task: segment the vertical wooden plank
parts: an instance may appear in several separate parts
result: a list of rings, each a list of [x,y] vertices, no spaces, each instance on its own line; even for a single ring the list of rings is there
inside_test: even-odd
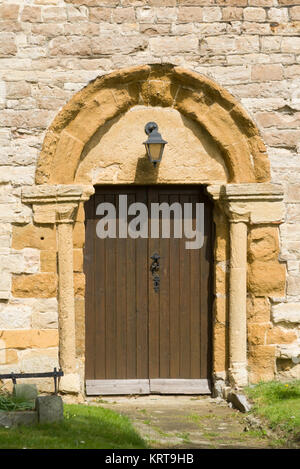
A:
[[[159,378],[159,368],[160,370],[159,355],[160,351],[159,344],[160,339],[159,318],[159,303],[160,293],[154,291],[153,282],[153,277],[150,271],[150,266],[152,262],[151,256],[156,252],[159,254],[159,250],[160,246],[159,239],[149,237],[148,244],[148,277],[149,299],[149,378]],[[159,203],[157,187],[149,187],[148,192],[148,207],[149,215],[151,212],[151,203]]]
[[[117,359],[116,352],[117,347],[116,340],[116,296],[117,292],[116,283],[116,239],[110,238],[106,238],[105,241],[106,259],[105,266],[106,270],[105,274],[106,282],[105,289],[106,287],[106,371],[106,379],[113,379],[117,378],[116,369],[116,363]],[[116,196],[109,194],[105,195],[105,201],[115,205]]]
[[[137,293],[136,286],[136,240],[132,239],[128,237],[126,241],[126,264],[127,268],[126,275],[126,288],[127,292],[126,303],[126,308],[127,312],[126,319],[126,330],[127,352],[127,378],[132,379],[137,378],[137,310],[136,297]],[[135,194],[130,193],[128,196],[128,205],[129,205],[135,202]]]
[[[180,340],[179,342],[180,334],[180,238],[173,238],[174,232],[172,228],[172,236],[170,239],[169,267],[170,289],[170,333],[170,378],[180,378]],[[178,194],[171,194],[169,197],[170,204],[178,201]]]
[[[148,328],[148,260],[147,258],[148,238],[138,238],[135,240],[136,248],[136,317],[137,339],[137,377],[141,379],[149,377],[149,361]],[[147,193],[144,187],[137,189],[137,201],[147,205]]]
[[[201,251],[201,321],[201,373],[200,377],[204,377],[204,378],[208,376],[208,315],[209,311],[208,311],[210,291],[209,279],[210,267],[210,252],[209,245],[210,225],[211,219],[210,221],[209,205],[205,202],[204,229],[204,245]]]
[[[190,378],[200,378],[200,363],[201,359],[200,354],[200,291],[201,285],[200,266],[201,250],[203,247],[199,249],[191,249],[190,252],[191,269],[190,280],[191,297],[190,322],[191,327],[190,330],[191,365],[191,371]],[[199,195],[192,195],[190,201],[193,205],[193,231],[196,227],[196,222],[195,218],[196,212],[196,203],[199,202]]]
[[[84,271],[86,278],[85,309],[85,328],[86,360],[85,373],[86,379],[91,379],[95,378],[95,339],[94,328],[95,318],[94,297],[93,293],[94,289],[94,221],[91,214],[94,206],[94,198],[91,198],[85,205],[85,235],[86,237],[84,253]]]
[[[106,318],[106,272],[105,268],[106,262],[106,257],[105,240],[98,238],[96,232],[96,226],[100,217],[96,218],[96,209],[98,204],[102,203],[105,199],[103,194],[95,196],[94,221],[93,234],[95,247],[94,264],[93,262],[94,270],[94,281],[93,288],[94,304],[95,324],[93,331],[95,338],[95,372],[96,378],[101,379],[106,378],[106,330],[105,326]]]
[[[126,339],[127,313],[126,309],[127,301],[127,257],[126,253],[127,243],[127,238],[118,238],[120,216],[118,208],[119,206],[119,195],[124,194],[124,190],[116,191],[115,201],[117,213],[117,239],[115,240],[116,250],[116,293],[115,291],[116,299],[116,376],[119,379],[123,379],[127,378],[127,343]]]
[[[185,247],[185,240],[183,236],[180,240],[180,378],[190,378],[190,366],[191,362],[190,345],[190,297],[191,293],[190,276],[190,253]],[[180,201],[182,205],[189,202],[189,196],[183,192],[180,197]]]
[[[170,378],[170,323],[169,325],[170,317],[169,311],[170,285],[170,274],[171,276],[169,258],[170,238],[166,238],[160,237],[160,243],[159,254],[161,257],[159,261],[160,265],[159,275],[160,279],[159,306],[159,329],[160,333],[159,344],[159,377]],[[165,191],[160,193],[159,188],[159,203],[169,203],[169,196]]]

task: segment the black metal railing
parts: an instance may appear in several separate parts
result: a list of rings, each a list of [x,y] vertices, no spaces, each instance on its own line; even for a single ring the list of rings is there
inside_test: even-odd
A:
[[[35,373],[18,373],[0,374],[0,380],[7,379],[11,379],[14,385],[15,384],[17,379],[26,378],[42,378],[53,377],[54,381],[54,391],[56,395],[58,391],[57,379],[65,374],[63,372],[62,370],[57,370],[55,367],[53,372]]]

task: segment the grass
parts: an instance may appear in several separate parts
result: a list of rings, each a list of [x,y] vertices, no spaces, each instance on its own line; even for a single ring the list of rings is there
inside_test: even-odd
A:
[[[37,425],[29,427],[24,426],[10,429],[0,427],[0,449],[16,449],[20,448],[35,449],[138,449],[147,447],[146,443],[139,435],[133,427],[128,418],[120,415],[112,410],[94,406],[69,404],[64,404],[64,421],[60,423]]]
[[[275,431],[280,438],[288,444],[298,441],[300,445],[300,380],[295,380],[285,383],[275,381],[267,382],[262,382],[253,386],[248,387],[244,390],[253,404],[252,413],[263,419],[271,429]]]

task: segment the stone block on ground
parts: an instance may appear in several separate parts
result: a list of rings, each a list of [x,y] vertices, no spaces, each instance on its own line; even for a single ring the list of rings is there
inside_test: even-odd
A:
[[[52,395],[50,396],[38,396],[36,399],[36,408],[38,415],[38,419],[39,423],[47,423],[58,422],[63,420],[63,402],[61,397],[56,395]]]
[[[38,416],[36,411],[30,411],[0,411],[0,427],[14,427],[22,425],[26,426],[33,425],[38,423]]]
[[[34,384],[22,383],[18,384],[19,383],[15,384],[14,383],[13,392],[14,397],[20,400],[32,403],[32,407],[33,409],[35,405],[35,401],[38,395],[37,386]]]
[[[249,412],[251,408],[251,406],[246,397],[246,396],[240,393],[233,391],[228,394],[228,401],[232,403],[232,406],[242,412]]]

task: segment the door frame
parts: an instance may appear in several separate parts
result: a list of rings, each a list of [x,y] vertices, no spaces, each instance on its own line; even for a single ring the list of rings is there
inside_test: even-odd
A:
[[[279,225],[283,222],[285,212],[283,187],[279,184],[262,183],[235,184],[207,185],[207,191],[214,203],[215,241],[214,277],[213,338],[213,392],[221,396],[226,386],[242,387],[248,384],[247,341],[247,235],[254,229],[271,225],[273,229],[272,234],[276,243]],[[43,184],[22,188],[21,202],[32,207],[33,216],[32,223],[40,225],[50,225],[56,236],[58,261],[57,279],[58,287],[58,308],[59,320],[58,331],[59,362],[65,374],[60,381],[60,391],[67,393],[85,395],[84,380],[84,354],[85,348],[84,333],[84,274],[75,267],[80,261],[80,256],[85,242],[84,215],[83,204],[94,192],[94,186],[84,184],[68,185]],[[255,307],[256,301],[255,292],[259,290],[259,297],[268,297],[275,292],[279,296],[284,293],[285,283],[285,266],[276,260],[271,262],[262,261],[269,275],[262,285],[252,270],[250,279],[253,283],[248,285],[249,299]],[[262,375],[255,368],[255,364],[259,358],[260,345],[252,344],[249,350],[251,381]],[[274,369],[275,351],[272,360],[268,359],[264,366]],[[75,250],[79,256],[79,261],[74,259]],[[270,274],[276,269],[276,276]]]
[[[215,232],[213,218],[214,207],[210,197],[205,190],[206,185],[184,184],[152,184],[140,185],[120,184],[116,185],[108,184],[100,184],[94,187],[94,197],[97,195],[97,187],[104,189],[116,187],[116,191],[131,189],[135,187],[144,188],[147,193],[149,189],[161,188],[170,189],[176,193],[180,190],[184,196],[185,189],[188,191],[199,187],[199,198],[204,197],[211,206],[209,209],[210,226],[209,230],[210,234],[209,245],[209,261],[210,265],[208,274],[209,292],[209,296],[207,304],[207,327],[208,331],[207,344],[208,349],[207,354],[207,378],[189,379],[158,378],[138,379],[91,379],[85,378],[85,390],[87,395],[111,395],[134,394],[211,394],[212,390],[212,357],[213,353],[212,334],[212,321],[214,298],[213,275],[214,258],[213,254],[215,242]],[[86,303],[86,308],[85,321],[87,321],[88,308]],[[88,302],[88,295],[85,295],[85,301]],[[85,216],[85,230],[86,228],[87,219]],[[88,357],[85,354],[85,363]],[[149,332],[149,322],[148,324],[148,334]],[[88,339],[86,334],[86,343]],[[86,278],[88,277],[85,271]]]

